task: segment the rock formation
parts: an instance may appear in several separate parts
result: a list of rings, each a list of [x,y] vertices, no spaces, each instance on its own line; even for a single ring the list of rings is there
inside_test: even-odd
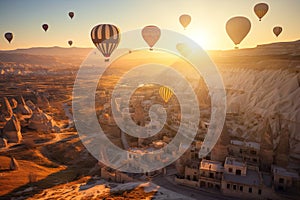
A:
[[[11,106],[7,98],[5,96],[2,100],[1,105],[1,110],[0,114],[1,116],[0,118],[8,120],[12,117],[13,113]]]
[[[42,109],[45,110],[49,108],[50,106],[49,102],[45,95],[38,94],[37,97],[37,106]]]
[[[6,124],[3,129],[3,134],[4,138],[6,138],[8,142],[10,142],[19,143],[22,139],[21,128],[20,123],[14,114],[9,121]]]
[[[10,102],[12,109],[15,109],[17,107],[18,103],[15,98],[12,98],[10,101]]]
[[[39,132],[48,133],[55,132],[59,132],[59,127],[57,127],[55,122],[52,117],[48,115],[38,108],[36,108],[33,112],[33,113],[30,119],[29,120],[28,128],[33,129]]]
[[[18,99],[18,104],[16,108],[15,109],[15,114],[27,115],[31,115],[32,114],[32,110],[26,105],[24,100],[22,96],[21,95]]]
[[[11,157],[10,164],[10,170],[18,170],[19,169],[19,165],[17,161],[14,157]]]
[[[289,158],[289,131],[287,127],[285,127],[281,132],[281,134],[279,138],[279,142],[276,149],[275,150],[275,161],[276,165],[286,168],[288,164]]]
[[[7,140],[5,138],[1,138],[0,136],[0,148],[8,147],[7,146]]]
[[[224,126],[220,136],[217,141],[215,145],[211,151],[211,159],[217,161],[224,162],[226,157],[227,155],[228,157],[228,146],[230,143],[230,137],[227,128],[226,124],[224,124]]]
[[[274,157],[273,148],[273,136],[271,126],[268,118],[264,123],[264,128],[260,131],[262,131],[261,135],[260,152],[260,166],[262,171],[270,171],[271,167],[271,166],[273,163],[273,155]]]
[[[33,112],[37,107],[31,100],[27,100],[26,103],[26,104]]]

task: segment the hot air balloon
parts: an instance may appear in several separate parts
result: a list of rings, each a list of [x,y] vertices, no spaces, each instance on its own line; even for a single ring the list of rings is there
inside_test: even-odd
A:
[[[42,27],[46,33],[46,31],[47,31],[49,27],[48,24],[43,24]]]
[[[9,44],[11,42],[13,38],[13,34],[10,32],[8,32],[4,34],[4,37],[8,40]]]
[[[276,36],[277,38],[281,33],[283,29],[281,28],[283,27],[277,26],[273,28],[273,32]]]
[[[68,42],[69,46],[72,46],[73,42],[74,41],[70,40]]]
[[[169,87],[163,86],[161,87],[160,87],[159,91],[159,95],[161,96],[165,103],[167,103],[169,101],[173,94],[173,92]]]
[[[106,59],[105,60],[107,63],[111,54],[117,47],[120,41],[120,32],[119,28],[114,25],[108,24],[100,24],[96,26],[91,30],[91,38],[94,44],[103,55]]]
[[[69,12],[68,14],[71,19],[74,17],[74,12]]]
[[[260,4],[256,4],[254,7],[254,11],[257,16],[259,19],[260,22],[262,18],[264,15],[265,17],[265,15],[267,12],[269,8],[268,4],[264,3],[258,3]]]
[[[228,35],[234,43],[236,45],[240,44],[240,43],[246,36],[249,32],[251,27],[251,23],[248,18],[240,16],[236,17],[234,17],[228,20],[226,24],[226,31]],[[237,46],[234,48],[238,48]]]
[[[192,55],[192,48],[190,48],[187,44],[183,43],[178,43],[176,46],[176,48],[178,51],[183,57],[188,57],[191,53]]]
[[[142,30],[142,36],[143,38],[149,46],[151,51],[152,50],[154,49],[152,48],[156,43],[159,40],[161,33],[160,29],[156,26],[152,25],[151,25],[144,27]]]
[[[180,22],[184,29],[186,29],[186,27],[190,24],[191,20],[191,16],[186,14],[184,14],[180,16],[179,19]]]

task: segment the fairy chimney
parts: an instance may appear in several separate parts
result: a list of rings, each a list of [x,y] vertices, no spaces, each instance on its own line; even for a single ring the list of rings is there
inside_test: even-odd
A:
[[[10,142],[19,143],[22,139],[21,128],[20,123],[14,114],[9,121],[6,124],[3,129],[3,134],[4,138],[6,138],[8,142]]]
[[[219,161],[223,163],[228,155],[228,146],[230,143],[230,137],[227,128],[226,124],[224,124],[224,126],[220,136],[217,141],[215,145],[211,151],[211,160]]]
[[[11,157],[10,164],[10,170],[18,170],[19,169],[19,165],[17,161],[14,157]]]
[[[273,138],[272,129],[270,124],[269,119],[266,119],[264,123],[263,130],[262,128],[260,151],[260,162],[261,166],[260,166],[262,171],[270,171],[271,167],[271,166],[273,163],[273,155],[274,157],[273,150]]]
[[[32,114],[32,110],[26,105],[24,100],[22,96],[20,96],[18,100],[18,104],[16,108],[16,114],[26,115],[30,115]]]

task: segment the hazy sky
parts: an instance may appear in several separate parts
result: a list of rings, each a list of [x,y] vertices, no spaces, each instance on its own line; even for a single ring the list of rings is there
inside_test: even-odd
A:
[[[68,47],[67,41],[71,39],[76,47],[93,47],[90,37],[90,30],[96,25],[102,23],[112,23],[118,26],[122,32],[144,27],[146,25],[153,24],[158,26],[162,29],[170,29],[185,34],[197,42],[205,49],[231,49],[234,45],[227,35],[225,29],[225,24],[228,19],[234,16],[245,16],[249,18],[252,24],[250,32],[240,45],[240,48],[253,47],[259,44],[284,41],[290,41],[300,39],[300,0],[267,0],[263,1],[253,0],[163,0],[90,0],[86,1],[80,0],[0,0],[0,50],[9,49],[24,48],[40,46],[59,46]],[[260,2],[265,2],[269,4],[270,10],[260,23],[252,10],[254,5]],[[178,19],[181,14],[190,14],[192,17],[192,21],[185,32],[180,24]],[[273,35],[272,30],[275,25],[283,26],[283,33],[277,38]],[[11,44],[8,44],[4,37],[5,32],[14,32],[14,38]],[[40,26],[44,23],[49,23],[49,30],[45,33]],[[75,17],[71,20],[68,15],[69,11],[75,11]]]

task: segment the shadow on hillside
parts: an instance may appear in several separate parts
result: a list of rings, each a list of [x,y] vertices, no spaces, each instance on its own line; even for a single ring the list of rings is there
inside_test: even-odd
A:
[[[24,199],[27,198],[34,196],[36,194],[40,193],[44,190],[52,187],[57,185],[64,184],[77,180],[84,176],[88,175],[88,170],[86,169],[71,167],[67,167],[66,169],[55,173],[51,174],[45,178],[35,182],[26,184],[15,189],[9,193],[2,196],[0,196],[0,199],[10,199],[14,197],[18,197],[22,196],[22,199],[24,196]],[[30,187],[34,188],[30,191],[23,192],[21,192]]]

